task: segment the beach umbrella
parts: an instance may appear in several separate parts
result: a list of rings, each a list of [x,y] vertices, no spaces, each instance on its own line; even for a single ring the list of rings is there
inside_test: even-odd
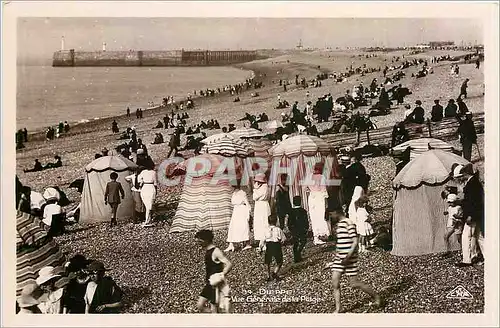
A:
[[[260,131],[259,130],[252,128],[244,127],[232,131],[228,134],[235,136],[239,138],[249,138],[262,137],[265,135]]]
[[[211,142],[217,141],[225,137],[230,138],[237,139],[237,137],[227,133],[218,133],[201,140],[201,143],[206,144],[213,143]]]
[[[282,141],[273,147],[269,150],[270,154],[274,157],[281,156],[294,157],[303,154],[307,156],[313,156],[318,153],[326,155],[332,153],[332,148],[327,142],[320,138],[315,136],[307,135],[295,135],[297,136],[290,137]]]
[[[469,163],[467,160],[462,157],[446,151],[440,150],[431,150],[424,153],[414,160],[409,162],[398,174],[393,181],[393,187],[397,189],[404,187],[405,188],[413,188],[418,186],[423,183],[428,185],[441,184],[450,179],[451,167],[454,163],[465,165]]]
[[[85,171],[88,173],[92,171],[100,172],[111,169],[116,172],[127,171],[131,168],[135,168],[138,166],[128,159],[121,155],[115,155],[111,156],[104,156],[94,160],[85,167]]]
[[[201,151],[212,154],[218,154],[227,157],[232,157],[234,156],[243,158],[249,156],[253,152],[249,146],[243,141],[239,139],[235,139],[232,137],[223,137],[218,140],[210,143],[202,147]]]
[[[274,121],[270,121],[266,126],[266,129],[276,129],[280,127],[284,127],[284,125],[280,122],[276,120],[272,120]]]
[[[470,163],[463,158],[450,152],[439,150],[432,150],[424,153],[408,163],[393,180],[394,195],[393,200],[393,218],[392,222],[393,240],[393,248],[391,254],[398,256],[411,256],[438,253],[461,248],[457,241],[451,240],[451,245],[447,245],[442,237],[447,225],[447,218],[443,213],[448,206],[440,195],[446,186],[458,186],[451,178],[452,165],[456,163],[463,165]]]
[[[415,139],[407,141],[392,148],[393,153],[400,153],[405,151],[409,146],[410,150],[410,159],[414,159],[419,155],[433,149],[439,149],[450,152],[454,152],[454,147],[450,144],[438,139],[432,138],[418,138],[420,139]]]
[[[217,171],[219,167],[227,158],[219,154],[204,153],[200,155],[189,158],[185,160],[177,165],[171,170],[167,176],[170,177],[184,175],[188,173],[193,175],[193,172],[187,172],[188,168],[190,168],[194,171],[199,171],[203,169],[203,163],[209,163],[210,167],[208,171],[204,172],[203,176],[213,176]],[[238,169],[238,166],[235,167]]]

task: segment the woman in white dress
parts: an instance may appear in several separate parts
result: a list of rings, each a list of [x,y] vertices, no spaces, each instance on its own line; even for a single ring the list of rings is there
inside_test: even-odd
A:
[[[322,181],[322,166],[316,166],[312,178],[315,184],[308,186],[309,193],[308,200],[309,213],[314,239],[314,244],[317,245],[325,244],[326,243],[319,238],[321,237],[328,237],[330,234],[328,223],[325,219],[326,204],[326,200],[328,197],[326,186]]]
[[[145,208],[146,215],[146,219],[142,226],[147,227],[153,226],[151,212],[154,202],[156,195],[157,179],[153,164],[148,164],[148,167],[141,172],[138,177],[138,181],[141,188],[140,194]]]
[[[266,182],[266,176],[262,173],[258,173],[254,179],[253,201],[255,201],[253,230],[254,232],[254,240],[257,241],[265,240],[269,227],[268,219],[271,212],[270,206],[268,202],[269,197],[268,190],[268,186]]]
[[[231,202],[233,206],[233,211],[229,226],[227,241],[229,245],[224,252],[235,251],[234,244],[242,242],[246,244],[243,250],[251,249],[250,240],[250,231],[249,227],[250,207],[246,192],[240,189],[239,180],[232,195]]]
[[[356,216],[357,209],[355,203],[358,199],[365,195],[362,187],[358,185],[358,186],[355,187],[351,200],[348,210],[348,217],[350,218],[352,222],[356,223],[357,221],[357,214]]]

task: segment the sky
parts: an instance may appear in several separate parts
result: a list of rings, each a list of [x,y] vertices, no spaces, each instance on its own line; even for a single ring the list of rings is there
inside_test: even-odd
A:
[[[61,37],[65,36],[65,49],[93,51],[102,49],[102,43],[106,42],[108,50],[160,50],[189,49],[261,49],[265,48],[286,49],[295,47],[301,38],[304,46],[314,48],[338,47],[391,46],[411,45],[424,42],[446,40],[469,43],[483,43],[483,30],[480,20],[449,18],[410,19],[388,18],[379,19],[367,18],[164,18],[100,18],[96,17],[82,18],[53,17],[55,18],[22,17],[18,19],[17,29],[18,59],[51,59],[53,52],[61,49]]]

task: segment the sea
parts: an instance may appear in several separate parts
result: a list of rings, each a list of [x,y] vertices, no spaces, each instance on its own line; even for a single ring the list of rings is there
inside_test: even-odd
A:
[[[176,101],[183,99],[189,94],[193,95],[196,91],[244,82],[248,78],[252,77],[253,72],[230,67],[89,67],[53,67],[49,65],[18,65],[17,70],[17,102],[16,117],[17,129],[27,128],[28,131],[43,130],[50,126],[55,126],[61,121],[67,121],[72,124],[85,122],[126,113],[126,108],[130,107],[132,116],[137,108],[146,108],[151,100],[155,105],[161,103],[163,97],[173,96]]]

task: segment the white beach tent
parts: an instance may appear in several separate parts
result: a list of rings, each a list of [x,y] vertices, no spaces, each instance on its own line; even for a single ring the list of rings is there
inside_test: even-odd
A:
[[[117,181],[121,183],[125,193],[125,197],[118,208],[117,219],[123,219],[132,216],[133,208],[133,200],[131,192],[127,182],[125,181],[125,177],[132,174],[137,165],[131,161],[120,155],[100,157],[89,164],[85,167],[85,177],[81,200],[81,209],[80,220],[83,222],[95,222],[110,221],[111,217],[111,207],[104,204],[104,195],[107,183],[110,181],[110,174],[115,171],[118,175]]]

